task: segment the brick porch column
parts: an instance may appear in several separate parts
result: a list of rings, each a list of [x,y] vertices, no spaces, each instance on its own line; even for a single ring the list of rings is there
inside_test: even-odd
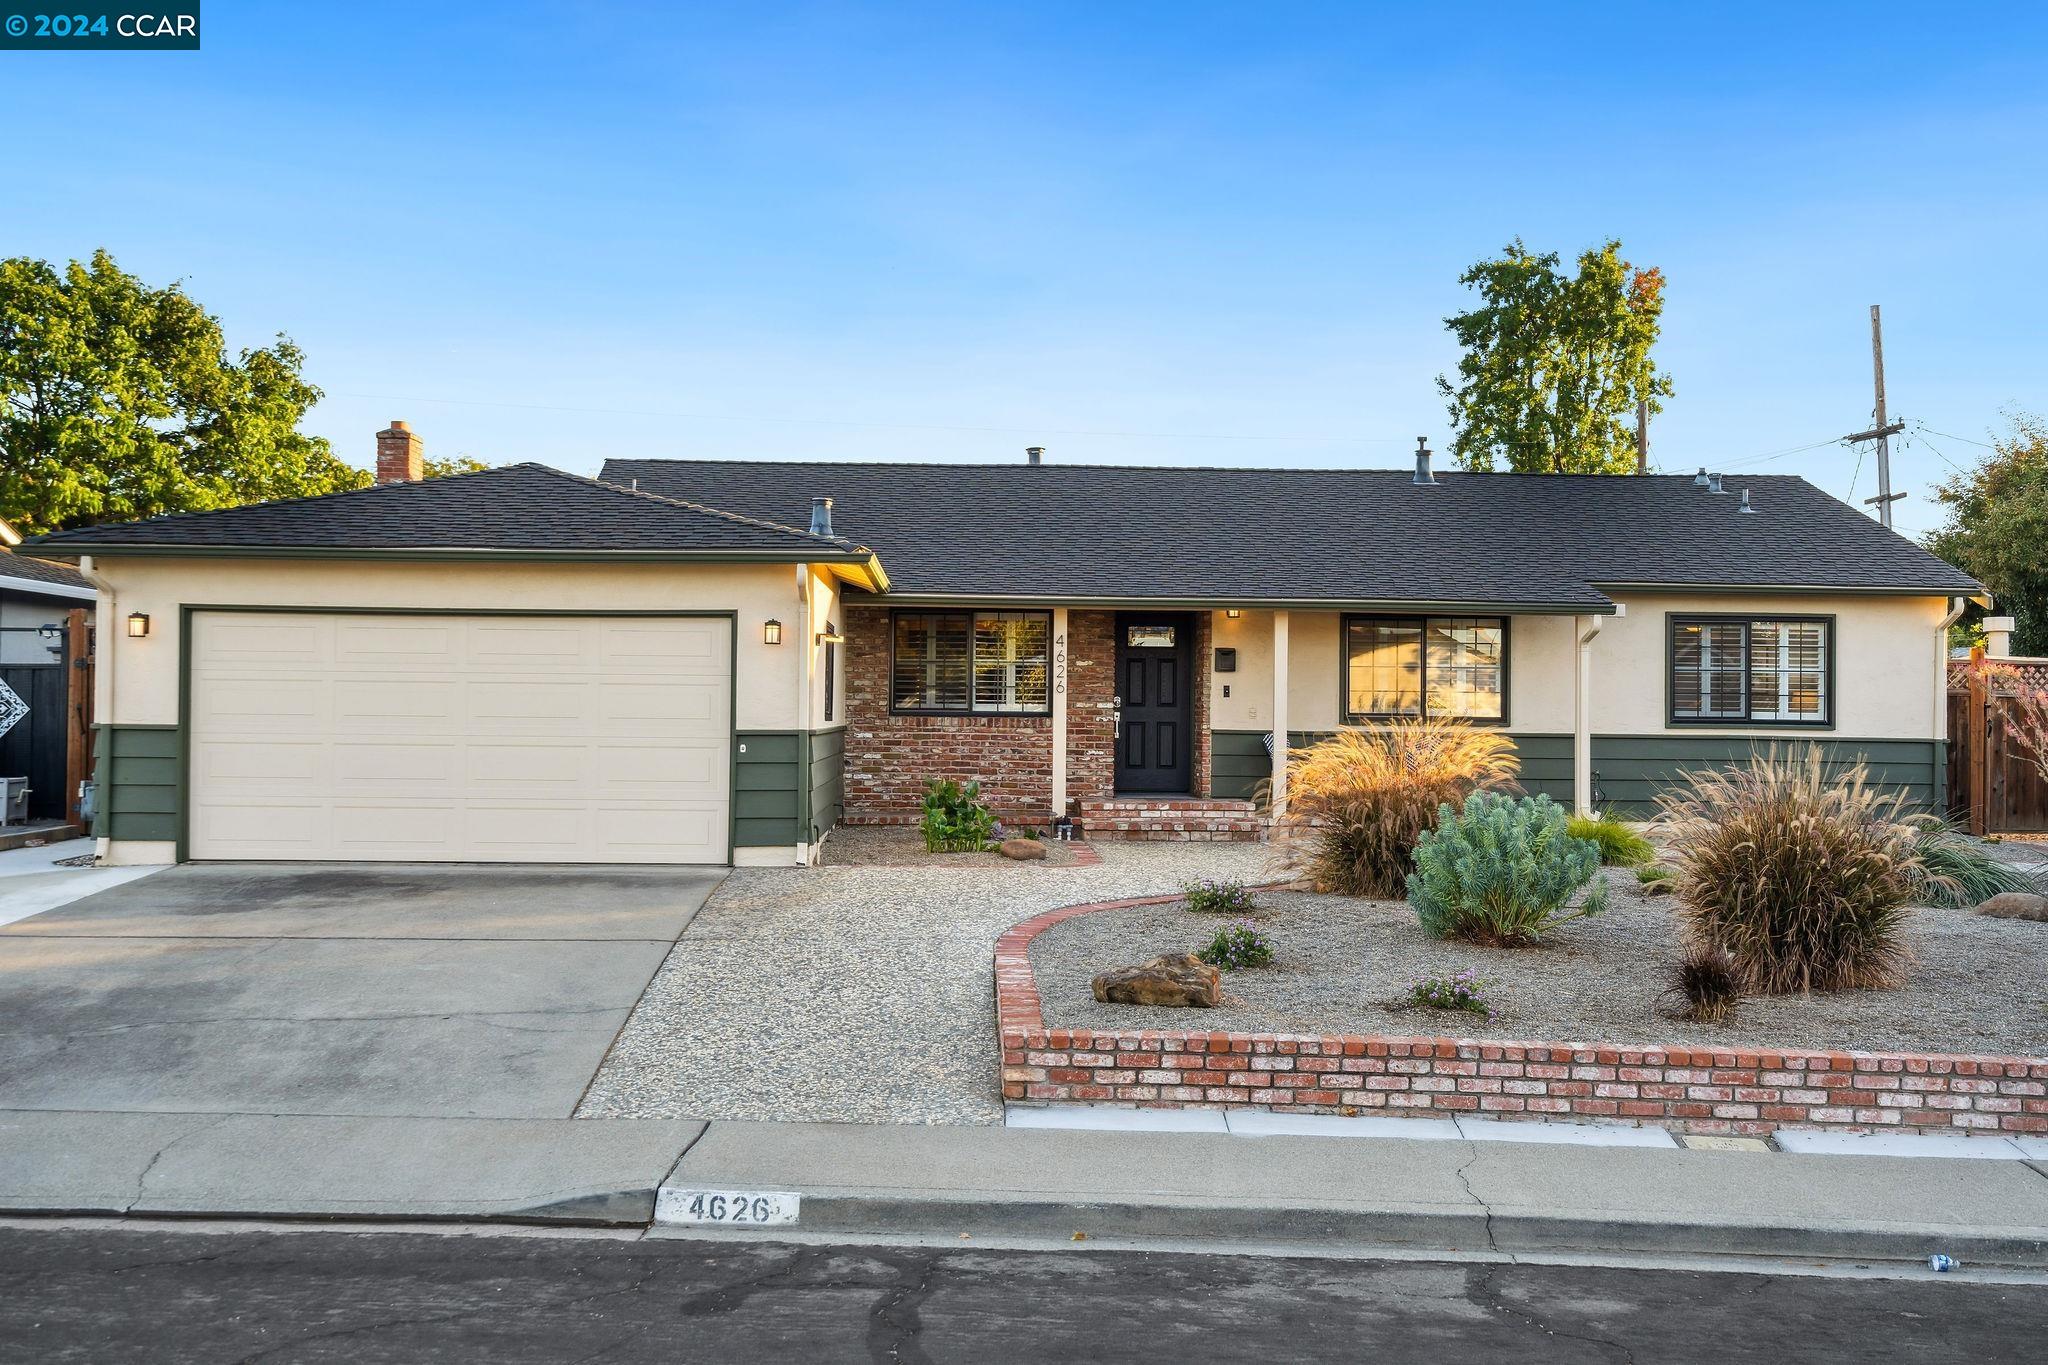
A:
[[[1067,814],[1068,796],[1068,687],[1067,683],[1068,635],[1068,609],[1060,607],[1053,610],[1051,756],[1052,816],[1056,819]]]

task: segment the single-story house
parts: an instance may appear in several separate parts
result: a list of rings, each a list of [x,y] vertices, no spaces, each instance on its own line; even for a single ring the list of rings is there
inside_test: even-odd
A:
[[[24,810],[0,811],[0,824],[12,813],[35,823],[67,819],[77,797],[70,742],[74,694],[74,657],[88,655],[90,621],[97,594],[74,566],[18,552],[22,537],[5,521],[0,519],[0,690],[0,770],[0,779],[26,779]],[[73,633],[73,614],[83,612],[83,629]]]
[[[112,642],[100,670],[107,852],[113,860],[292,859],[805,863],[838,823],[913,821],[928,778],[976,779],[1000,815],[1033,826],[1072,812],[1092,836],[1256,837],[1260,780],[1283,788],[1286,746],[1396,716],[1445,715],[1506,729],[1520,752],[1524,785],[1571,803],[1643,811],[1673,774],[1778,740],[1811,740],[1938,805],[1944,780],[1944,632],[1979,583],[1796,476],[1522,476],[1412,471],[1058,466],[1034,451],[1016,465],[613,459],[594,480],[528,464],[421,482],[418,437],[397,422],[378,435],[380,483],[363,491],[79,530],[44,538],[37,553],[75,558],[97,586]]]

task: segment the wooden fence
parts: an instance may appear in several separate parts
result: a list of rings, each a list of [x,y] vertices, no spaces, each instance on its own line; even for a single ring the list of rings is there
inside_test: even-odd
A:
[[[1954,673],[1948,699],[1948,796],[1952,814],[1977,834],[2048,834],[2048,782],[2013,737],[2013,703],[1980,668]]]

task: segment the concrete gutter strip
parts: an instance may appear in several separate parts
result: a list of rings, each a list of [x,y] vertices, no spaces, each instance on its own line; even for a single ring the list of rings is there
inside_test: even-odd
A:
[[[1416,1247],[1421,1250],[1793,1256],[1867,1260],[1915,1260],[1937,1251],[1985,1265],[2048,1267],[2048,1180],[2025,1163],[1764,1154],[1512,1143],[1014,1129],[717,1123],[694,1145],[667,1182],[683,1188],[790,1190],[804,1195],[799,1227],[808,1233],[1088,1237]]]
[[[17,1110],[0,1113],[0,1213],[356,1219],[483,1220],[606,1226],[644,1226],[652,1217],[656,1190],[681,1154],[706,1128],[702,1122],[655,1120],[596,1121],[116,1113]]]

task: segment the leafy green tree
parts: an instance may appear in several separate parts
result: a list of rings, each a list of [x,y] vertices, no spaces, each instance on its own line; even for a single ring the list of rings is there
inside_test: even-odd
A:
[[[423,477],[428,479],[485,470],[491,467],[486,461],[470,456],[459,455],[443,459],[424,456],[422,463]]]
[[[1946,522],[1926,539],[1929,549],[1987,585],[1997,600],[1997,611],[2015,617],[2013,653],[2023,656],[2048,656],[2048,447],[2048,422],[2033,414],[2014,413],[2010,433],[1995,438],[1992,452],[1972,470],[1954,475],[1938,488],[1936,496],[1946,509]]]
[[[1445,319],[1466,353],[1458,365],[1458,383],[1439,375],[1437,386],[1449,401],[1454,455],[1467,470],[1560,473],[1627,473],[1636,469],[1634,414],[1639,398],[1655,413],[1673,390],[1669,377],[1656,371],[1650,352],[1659,335],[1665,280],[1658,268],[1638,270],[1621,258],[1618,240],[1580,254],[1576,276],[1561,273],[1557,253],[1533,254],[1517,238],[1498,259],[1481,260],[1458,280],[1481,295],[1480,306]]]
[[[124,272],[104,249],[63,269],[28,256],[0,260],[0,515],[27,534],[275,498],[314,495],[364,486],[370,477],[334,456],[325,440],[299,431],[299,424],[322,393],[301,378],[302,353],[281,333],[273,346],[228,354],[219,323],[175,284],[157,289]]]

